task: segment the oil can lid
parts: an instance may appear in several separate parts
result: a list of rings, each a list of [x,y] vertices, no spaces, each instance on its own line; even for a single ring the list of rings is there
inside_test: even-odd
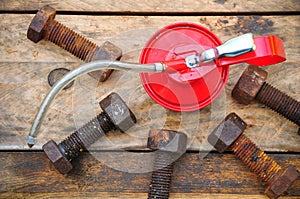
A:
[[[194,111],[204,107],[208,105],[218,97],[226,84],[229,71],[229,65],[218,67],[215,62],[211,62],[210,64],[190,70],[179,72],[143,73],[139,74],[144,88],[150,97],[159,104],[168,109],[181,112]],[[218,46],[222,44],[216,35],[206,28],[200,25],[192,23],[181,22],[179,23],[171,24],[161,29],[152,36],[142,51],[140,58],[140,63],[147,64],[145,63],[165,62],[183,59],[190,55],[198,55],[204,50]]]

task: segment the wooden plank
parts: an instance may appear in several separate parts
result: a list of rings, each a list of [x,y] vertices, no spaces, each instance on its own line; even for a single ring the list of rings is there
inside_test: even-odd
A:
[[[121,192],[117,193],[104,192],[96,193],[87,193],[73,192],[70,192],[66,193],[6,193],[2,194],[3,198],[21,199],[28,198],[32,199],[33,198],[44,198],[42,197],[51,198],[56,198],[60,197],[67,198],[98,198],[113,199],[117,198],[128,199],[134,199],[147,198],[147,193],[125,193]],[[191,193],[171,193],[169,198],[172,199],[181,199],[185,198],[194,199],[200,199],[198,198],[205,199],[242,199],[240,198],[247,199],[265,199],[268,197],[264,195],[250,195],[228,194],[213,194]],[[298,196],[283,196],[280,198],[289,199],[297,199],[300,197]]]
[[[57,20],[79,33],[100,45],[106,40],[110,40],[122,49],[124,54],[128,54],[125,60],[134,61],[138,61],[138,57],[140,50],[144,47],[146,42],[156,31],[165,26],[177,22],[190,22],[200,24],[208,28],[218,36],[223,41],[244,33],[252,32],[255,36],[270,35],[275,35],[281,38],[284,42],[288,61],[297,63],[300,59],[299,46],[299,40],[300,16],[296,15],[288,16],[191,16],[185,17],[173,16],[169,17],[157,16],[100,16],[58,15]],[[27,39],[26,33],[33,16],[28,14],[2,14],[0,17],[1,22],[0,27],[1,31],[0,46],[0,62],[75,62],[80,63],[78,59],[48,41],[41,41],[37,45]],[[131,59],[128,59],[130,55]]]
[[[211,105],[197,112],[181,114],[166,110],[150,99],[140,84],[139,77],[133,73],[115,72],[110,80],[99,86],[96,81],[86,76],[79,79],[73,89],[62,92],[52,106],[43,125],[35,149],[40,149],[43,144],[51,138],[59,142],[77,128],[101,111],[97,103],[112,91],[118,92],[127,102],[139,120],[137,125],[125,134],[113,132],[106,137],[114,143],[102,139],[94,145],[91,149],[145,148],[149,128],[168,128],[188,133],[191,141],[188,149],[209,151],[213,149],[206,141],[206,137],[217,124],[230,112],[235,111],[250,125],[246,134],[264,150],[271,151],[300,151],[300,137],[296,134],[298,127],[261,105],[254,103],[247,106],[240,105],[231,99],[230,93],[246,64],[239,64],[231,67],[230,73],[226,89],[220,97]],[[47,41],[35,44],[26,38],[26,31],[32,15],[17,15],[5,14],[0,16],[1,21],[0,54],[1,69],[0,78],[0,149],[28,149],[25,140],[39,106],[50,88],[47,83],[47,75],[54,68],[63,67],[74,69],[81,63],[78,59],[56,46]],[[299,16],[237,17],[156,17],[86,16],[58,16],[59,20],[100,44],[106,40],[111,40],[124,50],[123,61],[138,62],[140,52],[146,41],[160,27],[178,21],[188,21],[202,24],[213,30],[222,40],[226,40],[243,32],[249,31],[257,35],[276,34],[284,40],[288,60],[284,63],[265,68],[270,73],[268,81],[298,100],[300,100],[299,42]]]
[[[62,92],[52,105],[42,126],[35,149],[38,149],[51,138],[58,142],[63,139],[74,130],[95,116],[101,111],[97,102],[113,91],[119,93],[127,102],[138,119],[138,123],[123,135],[117,131],[108,134],[105,139],[101,139],[93,145],[91,149],[110,149],[127,148],[134,149],[146,147],[148,131],[151,128],[168,128],[188,133],[190,141],[189,150],[212,150],[211,146],[205,142],[208,135],[215,126],[230,112],[235,111],[249,124],[246,134],[259,146],[264,150],[273,151],[300,151],[300,136],[296,133],[298,127],[262,105],[254,103],[247,106],[239,105],[231,98],[230,93],[241,72],[243,67],[237,65],[232,67],[226,90],[213,104],[197,112],[187,113],[178,113],[166,110],[152,101],[140,85],[139,77],[132,73],[115,73],[110,81],[105,83],[105,87],[97,87],[97,82],[87,76],[79,79],[73,88]],[[3,71],[11,71],[1,75],[0,115],[1,121],[0,148],[5,149],[28,149],[25,141],[35,115],[41,102],[49,90],[46,78],[51,69],[65,66],[69,69],[70,64],[22,63],[0,64]],[[295,63],[286,63],[271,67],[270,82],[278,86],[281,90],[289,91],[290,95],[299,100],[299,87],[291,82],[299,79],[299,66]],[[287,74],[288,79],[277,78]],[[23,75],[15,77],[15,71]],[[125,85],[129,78],[131,81]]]
[[[0,197],[11,196],[22,197],[42,197],[48,195],[57,197],[86,196],[96,197],[102,194],[109,197],[117,196],[134,197],[144,197],[148,190],[148,186],[151,176],[151,172],[135,173],[122,172],[118,170],[114,166],[121,166],[136,167],[152,165],[153,157],[153,153],[141,154],[144,158],[132,160],[125,157],[123,152],[112,152],[112,157],[116,157],[113,167],[109,168],[107,162],[97,159],[95,155],[84,153],[79,160],[77,160],[73,171],[66,176],[59,174],[46,158],[42,152],[5,152],[0,154],[0,165],[2,169],[0,171]],[[171,198],[179,198],[203,196],[207,198],[226,196],[235,198],[236,197],[245,195],[249,198],[257,197],[264,198],[264,191],[267,186],[253,173],[236,158],[231,154],[219,155],[221,154],[210,154],[204,159],[200,158],[198,153],[189,153],[184,155],[175,165],[171,189]],[[300,160],[299,155],[279,154],[270,155],[281,165],[291,164],[300,169]],[[287,192],[286,196],[293,197],[299,197],[300,193],[300,178],[298,178]],[[110,152],[98,152],[96,153],[104,155]]]
[[[158,0],[147,1],[145,0],[113,0],[109,1],[103,0],[68,0],[64,1],[50,0],[45,1],[31,0],[22,1],[18,0],[2,0],[0,3],[0,10],[21,11],[32,11],[44,5],[51,5],[55,7],[60,11],[74,11],[97,12],[119,12],[127,14],[136,13],[176,13],[174,14],[183,13],[210,13],[219,12],[223,13],[242,12],[282,12],[299,11],[300,8],[297,0],[287,0],[283,1],[279,0],[275,0],[271,1],[265,0],[240,1],[236,0],[217,0],[213,1],[197,0],[180,0],[175,3],[165,2]]]

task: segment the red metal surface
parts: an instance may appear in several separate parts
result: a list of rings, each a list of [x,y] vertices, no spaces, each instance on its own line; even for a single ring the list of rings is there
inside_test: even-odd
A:
[[[282,41],[277,37],[273,36],[255,37],[256,50],[238,57],[232,58],[224,58],[211,63],[207,63],[196,68],[192,69],[187,68],[184,63],[184,59],[190,55],[200,54],[204,50],[216,47],[223,43],[209,30],[197,24],[181,22],[169,25],[156,32],[150,39],[141,53],[140,62],[144,64],[148,63],[163,62],[168,66],[167,71],[160,73],[141,73],[140,77],[144,87],[149,96],[159,104],[166,108],[176,111],[195,111],[208,105],[219,96],[225,85],[228,77],[229,65],[244,62],[259,66],[268,65],[281,62],[285,60],[285,55]]]
[[[229,65],[244,62],[246,62],[252,65],[259,66],[265,66],[274,64],[282,62],[286,60],[285,56],[286,58],[283,42],[281,39],[275,36],[262,36],[254,38],[254,40],[256,47],[255,51],[250,52],[240,56],[233,58],[221,58],[217,64],[218,66]]]

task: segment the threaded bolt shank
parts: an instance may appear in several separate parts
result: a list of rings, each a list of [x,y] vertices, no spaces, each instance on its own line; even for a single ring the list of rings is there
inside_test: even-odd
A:
[[[70,161],[77,157],[79,154],[81,152],[92,144],[106,133],[115,128],[114,124],[111,122],[108,116],[105,112],[100,113],[100,114],[70,135],[70,136],[60,143],[58,146],[68,160]]]
[[[174,162],[171,162],[171,155],[166,152],[161,151],[157,151],[157,156],[155,160],[152,174],[152,178],[151,182],[149,186],[148,199],[158,199],[156,198],[163,199],[168,199],[169,197],[170,188],[173,170],[174,166]]]
[[[92,56],[95,52],[97,45],[86,39],[69,28],[60,23],[55,20],[52,20],[49,25],[45,36],[45,40],[46,39],[52,42],[66,50],[71,53],[75,56],[86,62],[89,62]]]
[[[262,86],[256,97],[257,100],[262,103],[269,107],[286,118],[300,126],[300,102],[297,101],[284,93],[265,82]]]
[[[253,171],[269,185],[272,181],[282,169],[280,165],[279,165],[270,157],[262,151],[247,137],[243,134],[232,144],[231,148],[236,155]]]

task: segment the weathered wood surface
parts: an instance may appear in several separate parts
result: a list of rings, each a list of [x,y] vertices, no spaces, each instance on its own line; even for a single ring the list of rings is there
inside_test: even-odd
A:
[[[246,64],[242,64],[231,66],[229,77],[225,90],[213,104],[197,112],[180,114],[164,109],[149,98],[140,84],[139,77],[134,73],[115,72],[109,80],[101,85],[87,75],[80,78],[72,89],[63,91],[52,105],[43,124],[35,147],[27,152],[18,151],[12,152],[13,149],[29,150],[25,140],[36,113],[43,99],[50,89],[47,82],[47,75],[53,69],[60,67],[74,69],[83,62],[48,41],[35,44],[26,38],[26,32],[33,15],[37,9],[47,4],[54,6],[58,11],[56,19],[98,44],[110,40],[123,50],[123,61],[138,62],[141,50],[150,36],[156,31],[166,25],[180,21],[194,22],[209,28],[223,41],[246,32],[252,32],[255,36],[275,34],[283,39],[287,55],[287,62],[264,68],[270,73],[267,81],[300,101],[300,23],[300,5],[298,0],[256,0],[250,1],[228,0],[193,0],[171,2],[156,0],[149,1],[141,0],[99,0],[63,1],[45,0],[41,1],[33,0],[0,0],[0,155],[0,198],[146,198],[151,174],[140,170],[150,168],[154,155],[144,152],[148,128],[169,128],[183,131],[189,134],[189,150],[202,151],[202,153],[186,153],[175,166],[171,194],[171,198],[248,198],[267,198],[264,194],[266,185],[239,160],[230,153],[223,154],[211,153],[204,157],[212,148],[205,141],[208,134],[223,118],[228,112],[236,111],[248,124],[247,135],[265,151],[283,151],[287,153],[270,155],[281,165],[291,164],[300,169],[300,136],[297,135],[298,127],[260,104],[254,103],[247,106],[240,105],[231,99],[230,92]],[[101,111],[97,103],[111,91],[119,92],[139,119],[137,125],[125,134],[116,131],[110,133],[90,148],[97,151],[83,154],[79,159],[73,162],[74,170],[66,176],[59,174],[40,150],[42,145],[50,139],[60,141],[81,125]],[[300,198],[300,179],[298,179],[283,198]],[[141,149],[129,152],[112,150],[111,153],[102,149]],[[125,167],[130,171],[135,173],[122,172],[118,170]]]
[[[110,80],[99,86],[96,81],[86,76],[78,80],[73,89],[62,92],[51,107],[43,124],[35,149],[39,149],[49,138],[59,142],[75,129],[101,111],[97,102],[112,91],[116,91],[124,98],[138,118],[138,124],[126,133],[112,132],[108,136],[112,143],[106,140],[100,140],[91,149],[133,148],[145,148],[148,129],[153,128],[167,128],[184,131],[189,134],[191,141],[189,150],[211,150],[210,146],[205,141],[208,134],[229,112],[235,111],[250,125],[246,134],[264,150],[273,151],[300,151],[300,137],[296,134],[298,127],[261,105],[256,103],[246,106],[240,105],[231,99],[230,93],[246,64],[231,66],[229,78],[225,91],[213,104],[197,112],[180,114],[164,109],[151,100],[143,89],[138,76],[133,73],[115,72]],[[150,36],[161,27],[179,21],[187,21],[201,24],[209,28],[223,41],[243,33],[252,32],[257,36],[274,34],[282,38],[284,42],[287,55],[287,61],[281,64],[274,65],[265,69],[269,72],[268,81],[298,100],[300,100],[300,53],[299,16],[213,16],[168,17],[156,16],[92,16],[58,15],[56,19],[99,44],[106,40],[110,40],[123,49],[124,55],[122,61],[138,62],[140,52]],[[80,65],[81,61],[48,41],[42,41],[36,45],[26,38],[26,31],[33,15],[29,14],[1,14],[0,19],[0,65],[1,69],[0,78],[0,149],[28,149],[25,140],[39,106],[50,89],[47,82],[47,75],[53,68],[64,67],[73,69]]]
[[[15,199],[22,198],[56,198],[60,197],[69,198],[101,198],[110,199],[114,198],[131,199],[136,199],[147,198],[147,193],[127,193],[123,192],[117,193],[106,192],[94,193],[92,192],[88,193],[72,192],[68,192],[68,194],[58,193],[30,193],[26,194],[22,193],[13,193],[12,195],[8,194],[4,194],[2,195],[6,198],[10,198]],[[241,195],[237,194],[213,194],[191,193],[183,193],[185,194],[177,193],[171,193],[170,195],[170,199],[180,199],[184,198],[199,199],[199,198],[204,199],[241,199]],[[268,198],[264,195],[242,195],[242,199],[266,199]],[[284,196],[280,198],[289,199],[298,199],[298,196]]]
[[[16,0],[2,0],[0,3],[0,10],[3,11],[31,11],[48,4],[56,7],[60,11],[73,11],[104,12],[124,12],[128,14],[133,13],[171,13],[175,14],[182,13],[205,13],[220,12],[224,13],[239,12],[277,12],[300,11],[300,6],[298,0],[272,0],[274,1],[262,0],[243,1],[235,0],[216,0],[212,1],[200,0],[178,0],[174,2],[155,0],[148,1],[146,0],[115,0],[111,1],[103,0],[67,0],[65,1],[49,0],[40,1],[36,0],[28,0],[24,1]]]
[[[58,173],[42,152],[9,152],[5,153],[0,153],[0,174],[1,178],[0,183],[0,198],[33,197],[94,197],[145,198],[150,180],[151,176],[151,172],[135,173],[122,172],[109,167],[101,161],[96,158],[97,156],[85,153],[77,160],[73,171],[65,176]],[[184,198],[188,197],[195,198],[239,198],[245,195],[245,198],[268,198],[263,194],[267,186],[238,159],[231,154],[219,155],[221,154],[210,154],[205,158],[200,158],[198,153],[187,153],[178,160],[175,165],[171,189],[171,198]],[[299,168],[300,164],[299,155],[280,155],[270,155],[281,165],[291,164]],[[119,161],[115,161],[115,166],[134,166],[139,163],[139,160],[131,161],[123,157],[122,152],[112,152],[114,157],[119,157]],[[286,194],[287,198],[295,198],[300,196],[300,177],[290,188]],[[143,158],[141,162],[146,165],[152,165],[153,158]],[[100,152],[103,154],[109,152]]]

